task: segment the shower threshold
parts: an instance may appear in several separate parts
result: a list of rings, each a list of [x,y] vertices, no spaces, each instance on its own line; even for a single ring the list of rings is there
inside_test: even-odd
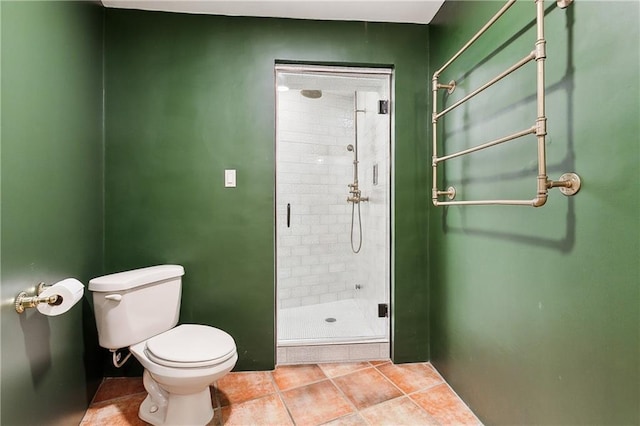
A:
[[[364,338],[360,339],[350,338],[346,338],[342,339],[338,338],[333,338],[329,339],[320,339],[278,340],[278,347],[305,346],[315,346],[338,345],[352,344],[377,343],[388,343],[388,339],[384,338]]]
[[[283,346],[278,345],[276,365],[293,365],[319,363],[354,362],[382,360],[387,360],[391,358],[390,353],[390,345],[387,341],[378,343],[329,344],[321,345]]]

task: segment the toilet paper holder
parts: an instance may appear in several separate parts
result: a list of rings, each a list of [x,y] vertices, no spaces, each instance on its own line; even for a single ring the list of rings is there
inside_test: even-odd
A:
[[[55,295],[47,297],[41,297],[40,294],[45,290],[50,287],[43,282],[40,282],[36,287],[36,294],[30,297],[27,292],[23,291],[18,294],[15,299],[15,309],[17,313],[21,314],[28,308],[34,308],[41,303],[46,303],[52,305],[58,305],[62,303],[62,298]]]

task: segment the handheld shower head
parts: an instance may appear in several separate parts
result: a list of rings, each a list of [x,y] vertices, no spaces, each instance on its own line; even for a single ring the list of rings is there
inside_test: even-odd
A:
[[[347,147],[347,151],[351,152],[354,151],[354,146],[352,144],[348,144]]]

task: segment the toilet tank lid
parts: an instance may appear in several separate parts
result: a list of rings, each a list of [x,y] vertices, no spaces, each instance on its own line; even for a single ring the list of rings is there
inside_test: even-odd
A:
[[[126,290],[156,282],[179,277],[184,275],[184,268],[180,265],[158,265],[154,266],[116,273],[94,278],[89,281],[89,290],[96,292],[106,292]]]

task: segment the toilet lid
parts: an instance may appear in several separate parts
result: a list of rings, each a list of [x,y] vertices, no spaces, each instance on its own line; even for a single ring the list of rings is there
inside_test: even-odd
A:
[[[192,324],[183,324],[159,335],[153,337],[146,342],[146,354],[153,362],[170,367],[181,367],[188,368],[209,366],[221,363],[232,357],[236,352],[235,342],[231,336],[224,331],[208,326]]]

